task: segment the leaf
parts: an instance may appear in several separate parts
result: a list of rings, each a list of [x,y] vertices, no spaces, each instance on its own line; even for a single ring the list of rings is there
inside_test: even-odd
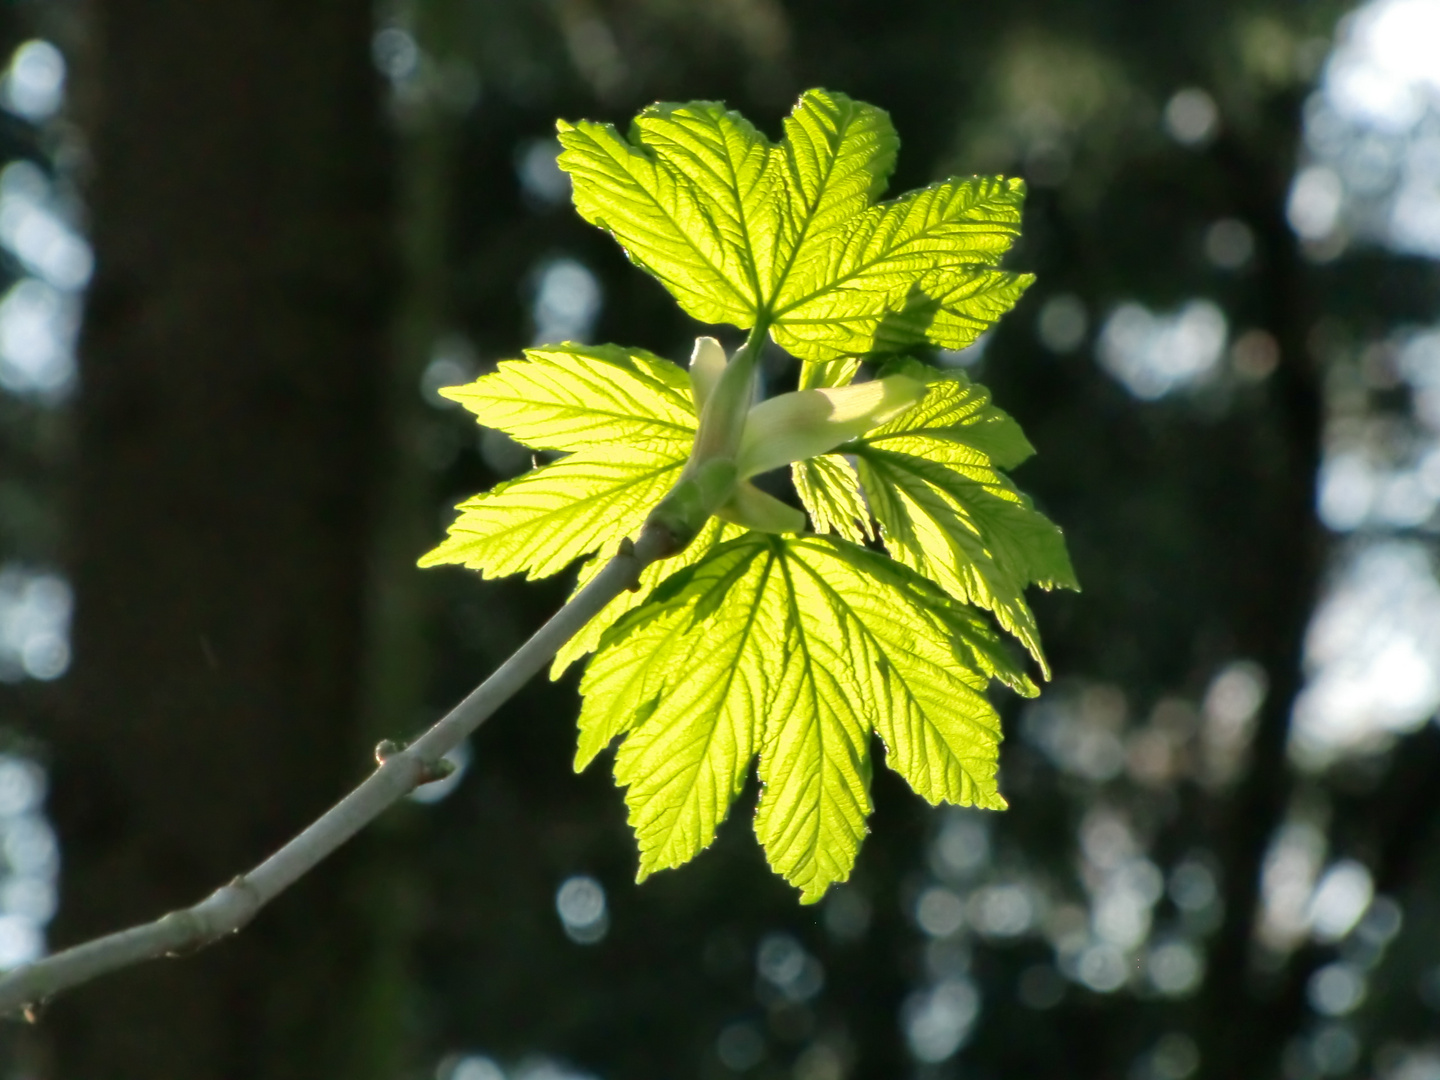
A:
[[[457,563],[493,578],[523,571],[532,579],[556,573],[578,558],[637,532],[651,508],[674,485],[689,453],[697,425],[688,376],[679,366],[639,349],[568,344],[526,350],[524,360],[502,361],[495,372],[442,392],[474,413],[479,421],[536,450],[571,451],[570,455],[462,502],[447,539],[420,560],[421,566]]]
[[[459,504],[459,518],[450,526],[448,538],[419,561],[420,567],[457,563],[491,578],[525,571],[531,580],[559,572],[579,557],[637,531],[654,505],[671,489],[683,468],[685,456],[635,449],[622,444],[605,449],[581,451],[504,483]]]
[[[1018,461],[1031,449],[1012,420],[988,404],[988,394],[959,375],[935,377],[925,400],[917,408],[848,445],[858,459],[861,484],[878,521],[887,550],[901,562],[933,580],[953,595],[991,610],[1003,626],[1022,642],[1049,676],[1033,615],[1023,597],[1026,586],[1079,588],[1059,529],[1038,513],[997,467],[997,461]]]
[[[834,532],[853,542],[858,543],[874,535],[870,523],[870,514],[861,494],[858,476],[852,465],[840,454],[827,454],[792,464],[792,477],[797,493],[810,515],[816,532]]]
[[[694,544],[642,573],[637,593],[618,596],[556,654],[552,676],[593,650],[583,679],[577,770],[619,738],[615,769],[640,846],[639,877],[685,862],[710,843],[756,759],[762,791],[753,826],[772,866],[813,902],[850,873],[870,814],[871,736],[880,736],[888,763],[925,799],[1003,808],[995,779],[1000,723],[985,695],[992,678],[1027,696],[1037,692],[987,618],[964,601],[983,605],[1045,665],[1024,588],[1075,584],[1060,534],[1003,475],[1033,451],[1016,424],[961,375],[942,376],[911,360],[892,361],[878,379],[852,386],[862,361],[897,356],[920,343],[960,349],[1012,306],[1031,280],[998,266],[1019,231],[1024,184],[999,178],[954,178],[879,204],[899,143],[883,110],[818,89],[801,96],[777,145],[720,103],[659,104],[641,111],[624,138],[607,124],[560,122],[561,167],[571,175],[578,212],[616,237],[630,259],[660,280],[693,318],[755,330],[734,360],[711,338],[698,338],[690,373],[642,350],[568,344],[538,349],[447,395],[529,447],[570,455],[465,502],[448,538],[421,563],[458,562],[489,574],[551,574],[585,554],[580,589],[646,521]],[[802,360],[798,392],[751,405],[761,330]],[[839,536],[796,535],[805,517],[748,482],[747,477],[791,462],[794,483],[817,528]],[[874,515],[889,556],[867,549]]]
[[[557,164],[571,175],[576,209],[586,220],[612,233],[631,261],[661,281],[689,315],[703,322],[752,326],[760,303],[758,275],[775,238],[772,147],[744,118],[713,102],[694,102],[687,105],[656,104],[640,112],[626,140],[609,124],[557,122],[557,133],[563,148]]]
[[[612,345],[590,346],[567,343],[524,350],[526,359],[501,361],[496,371],[468,384],[444,389],[440,392],[475,414],[480,424],[501,430],[530,449],[564,451],[602,449],[619,443],[638,448],[687,454],[697,426],[689,378],[679,366],[641,349],[625,349]]]
[[[928,383],[927,395],[914,408],[843,447],[856,457],[865,498],[880,523],[883,542],[894,558],[941,585],[954,597],[992,610],[1002,625],[1025,645],[1048,676],[1035,620],[1023,596],[1027,586],[1078,588],[1060,530],[1039,514],[999,469],[1021,462],[1034,451],[1013,419],[991,404],[988,391],[959,373],[938,373],[912,360],[885,368]],[[796,488],[819,529],[840,529],[835,515],[847,506],[851,530],[870,524],[851,474],[818,458],[795,466]]]
[[[586,698],[581,714],[577,766],[583,767],[614,735],[629,732],[615,763],[616,780],[628,787],[629,817],[640,847],[640,881],[655,870],[681,865],[708,843],[742,785],[756,746],[755,725],[771,698],[772,658],[764,655],[765,642],[775,640],[775,629],[764,634],[757,621],[774,615],[763,603],[773,568],[759,546],[741,541],[719,550],[671,579],[605,636],[611,640],[623,626],[624,651],[604,647],[590,663],[581,686]]]
[[[814,266],[834,243],[842,243],[854,220],[865,212],[882,192],[894,166],[900,142],[886,111],[841,95],[814,90],[804,93],[783,125],[785,134],[779,148],[784,167],[785,212],[780,219],[781,264],[772,280],[772,300],[790,283],[812,277],[822,269]]]
[[[1025,187],[1019,179],[977,178],[948,180],[874,207],[854,219],[844,236],[831,242],[785,281],[774,304],[772,336],[777,343],[804,361],[831,361],[870,353],[895,354],[925,342],[954,350],[968,345],[1017,302],[1034,277],[993,269],[1018,234]]]
[[[982,621],[923,579],[884,556],[845,541],[823,537],[777,537],[750,533],[715,547],[696,563],[667,579],[644,604],[622,617],[604,635],[583,679],[579,768],[616,736],[626,736],[615,761],[641,851],[640,876],[683,863],[707,846],[740,788],[751,757],[758,752],[764,790],[754,825],[772,866],[813,902],[850,872],[870,812],[868,736],[877,732],[887,745],[887,760],[926,800],[1003,807],[995,782],[999,721],[982,691],[993,676],[1026,693],[1035,692]]]
[[[653,589],[667,578],[698,561],[720,542],[740,535],[744,530],[713,517],[691,544],[679,554],[647,566],[640,574],[638,590],[623,592],[608,604],[579,632],[559,648],[552,664],[550,674],[552,680],[557,679],[576,661],[596,649],[605,631],[623,615],[643,603]],[[606,547],[581,566],[575,589],[576,593],[595,577],[618,549],[618,541]]]
[[[958,454],[960,462],[974,460],[966,449],[944,450],[949,445],[980,452],[997,468],[1012,469],[1036,453],[1016,421],[992,403],[988,389],[971,381],[962,371],[939,372],[909,358],[886,365],[883,374],[901,373],[925,382],[928,388],[926,396],[903,420],[871,433],[871,440],[927,439],[942,445],[927,445],[924,450],[941,452],[947,461]]]
[[[1042,652],[1034,617],[1023,597],[1024,583],[988,549],[981,535],[982,523],[967,515],[949,482],[953,479],[944,468],[919,458],[875,451],[859,455],[861,481],[879,523],[886,548],[895,559],[940,584],[949,594],[993,611],[1001,625],[1024,644],[1048,677],[1049,670]],[[967,493],[976,501],[984,496],[976,491]]]
[[[898,140],[886,112],[837,93],[811,89],[800,97],[776,146],[742,117],[713,102],[653,105],[640,113],[624,139],[610,125],[559,122],[560,167],[571,174],[576,208],[585,219],[611,232],[632,261],[661,280],[688,314],[704,322],[727,322],[745,329],[762,322],[776,342],[806,361],[830,361],[901,350],[925,342],[954,349],[964,346],[1013,305],[1032,279],[995,268],[1018,234],[1024,182],[997,178],[952,179],[876,206],[895,159]]]

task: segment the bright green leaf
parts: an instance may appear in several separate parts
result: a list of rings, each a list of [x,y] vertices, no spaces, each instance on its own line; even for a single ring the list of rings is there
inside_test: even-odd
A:
[[[581,451],[497,486],[460,504],[458,519],[450,526],[448,538],[420,560],[420,565],[460,564],[491,578],[524,571],[531,580],[557,573],[578,558],[639,529],[653,506],[672,488],[684,464],[684,456],[630,448],[622,444],[605,449]]]
[[[615,735],[629,732],[616,760],[616,780],[626,786],[630,817],[640,848],[640,880],[653,871],[683,864],[707,845],[741,787],[758,740],[755,727],[773,696],[770,684],[776,658],[764,652],[779,630],[758,625],[776,613],[764,603],[773,569],[769,560],[757,557],[757,546],[742,539],[710,553],[704,560],[666,581],[646,603],[608,631],[582,682],[579,763],[585,763]],[[626,644],[618,650],[612,643],[618,635]]]
[[[803,94],[787,121],[781,143],[772,144],[742,117],[713,102],[653,105],[639,113],[626,139],[607,124],[559,122],[560,166],[572,176],[576,208],[586,219],[612,233],[633,262],[655,275],[694,318],[747,328],[762,322],[776,342],[806,361],[830,361],[876,353],[894,353],[925,342],[948,348],[962,348],[1012,306],[1032,279],[996,268],[1019,231],[1024,183],[997,178],[951,179],[886,203],[874,204],[893,166],[898,142],[887,113],[839,94],[815,89]]]
[[[871,441],[886,439],[896,448],[905,448],[915,452],[940,452],[947,461],[953,458],[960,463],[973,463],[977,461],[969,451],[979,451],[997,468],[1012,469],[1033,455],[1035,451],[1014,419],[993,404],[988,389],[972,382],[963,372],[940,372],[907,358],[886,366],[885,374],[901,373],[925,382],[928,388],[925,398],[905,416],[880,431],[871,432]],[[905,443],[907,439],[930,440],[923,448],[917,443]]]
[[[653,506],[673,486],[691,449],[696,427],[689,376],[675,364],[642,350],[566,344],[526,350],[526,360],[502,361],[495,372],[444,392],[476,415],[479,422],[502,431],[535,450],[574,451],[570,455],[462,502],[447,539],[420,561],[421,566],[457,563],[494,577],[525,571],[532,579],[559,572],[576,559],[636,532]]]
[[[774,246],[776,201],[773,191],[777,174],[771,166],[772,148],[747,120],[716,102],[696,102],[685,105],[652,105],[637,116],[627,141],[609,124],[558,122],[557,129],[563,151],[557,162],[572,177],[576,209],[588,221],[611,232],[633,262],[662,282],[689,315],[703,322],[752,326],[760,303],[757,262]]]
[[[1003,460],[1017,460],[1029,447],[1012,421],[988,405],[984,391],[955,376],[932,382],[929,396],[915,411],[857,440],[849,447],[858,459],[861,482],[890,554],[958,597],[991,610],[1004,627],[1022,641],[1049,677],[1036,625],[1023,593],[1027,586],[1079,588],[1059,529],[1038,513],[995,464],[986,449],[996,451]]]
[[[1023,595],[1027,586],[1078,588],[1059,529],[1034,510],[999,469],[1019,462],[1034,452],[1015,421],[991,404],[988,392],[959,373],[940,374],[910,360],[886,369],[929,381],[927,395],[918,405],[844,447],[857,458],[865,497],[879,522],[886,547],[896,559],[944,587],[952,596],[990,609],[1004,627],[1022,641],[1048,675],[1034,618]],[[842,531],[841,516],[848,512],[852,531],[869,520],[843,457],[806,460],[795,467],[796,487],[818,528]]]
[[[698,561],[720,542],[739,536],[744,530],[713,517],[691,544],[678,554],[667,559],[650,564],[641,572],[638,590],[622,592],[557,651],[550,673],[551,679],[558,679],[573,663],[596,649],[604,632],[623,615],[641,604],[662,581]],[[618,541],[608,545],[581,566],[575,589],[576,593],[598,574],[618,548]]]
[[[883,110],[818,89],[801,96],[777,145],[720,103],[658,104],[640,112],[625,138],[607,124],[560,122],[561,167],[570,174],[579,213],[615,236],[631,260],[657,277],[694,318],[755,329],[746,350],[728,361],[718,341],[699,339],[689,372],[641,350],[567,344],[539,349],[448,395],[527,446],[570,455],[465,502],[448,538],[423,563],[458,562],[489,574],[548,574],[597,551],[580,573],[581,588],[645,521],[695,541],[676,557],[645,568],[637,592],[620,595],[558,652],[551,675],[593,649],[584,680],[577,769],[619,737],[615,768],[641,849],[640,876],[687,861],[710,842],[756,757],[763,789],[754,824],[772,866],[812,901],[849,874],[867,826],[872,734],[885,742],[887,761],[926,799],[1001,808],[995,775],[1000,726],[984,694],[992,677],[1027,695],[1037,692],[990,625],[967,601],[985,607],[1045,665],[1025,588],[1076,585],[1061,536],[1003,474],[1033,452],[1017,425],[964,377],[897,360],[875,381],[851,387],[862,359],[899,355],[919,344],[961,349],[1014,304],[1031,279],[999,268],[1019,230],[1024,184],[998,178],[951,179],[879,204],[899,143]],[[761,330],[803,361],[797,393],[751,404]],[[790,462],[796,488],[817,529],[840,537],[799,535],[804,515],[749,484],[745,477]],[[866,549],[873,515],[890,556]]]
[[[590,346],[568,343],[525,350],[526,360],[503,360],[495,371],[471,383],[442,390],[442,394],[474,413],[481,424],[501,430],[522,444],[536,450],[576,451],[620,445],[687,455],[696,424],[689,377],[678,366],[641,349],[625,349],[612,345]]]
[[[815,531],[821,533],[834,532],[853,542],[859,543],[873,535],[869,511],[864,502],[855,470],[845,458],[838,454],[826,454],[792,464],[792,479],[797,492],[812,519]]]
[[[845,541],[814,536],[780,538],[751,533],[712,549],[699,562],[667,579],[647,600],[608,630],[582,681],[580,768],[614,737],[625,735],[616,763],[641,849],[641,875],[685,862],[710,842],[757,751],[764,790],[755,825],[772,865],[813,902],[851,870],[869,812],[869,734],[876,731],[886,743],[888,762],[927,800],[1003,807],[995,785],[999,722],[982,691],[993,676],[1026,693],[1034,691],[981,620],[931,584],[884,556]]]
[[[988,547],[980,529],[990,522],[970,516],[953,488],[970,485],[963,493],[971,507],[990,496],[982,484],[955,477],[944,467],[920,458],[868,450],[859,456],[860,478],[871,507],[880,524],[882,538],[894,558],[941,585],[949,594],[993,611],[1001,625],[1025,645],[1049,677],[1034,618],[1024,598],[1025,580],[1011,571]]]
[[[774,306],[772,333],[775,342],[806,361],[829,361],[870,353],[895,354],[925,342],[950,349],[963,348],[1012,307],[1034,278],[994,268],[1018,234],[1024,190],[1023,181],[977,177],[949,180],[874,207],[854,219],[846,234],[784,282]]]
[[[778,148],[784,174],[783,190],[787,203],[781,216],[777,271],[769,282],[768,306],[773,312],[782,293],[793,289],[796,282],[823,279],[832,250],[843,243],[856,222],[883,192],[895,162],[899,141],[887,112],[841,94],[812,90],[803,94],[784,124],[784,136]]]

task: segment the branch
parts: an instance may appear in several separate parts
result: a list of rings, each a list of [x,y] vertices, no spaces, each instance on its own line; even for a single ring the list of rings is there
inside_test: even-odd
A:
[[[676,545],[665,529],[648,526],[633,546],[626,542],[605,568],[469,695],[405,749],[385,741],[375,750],[379,767],[332,808],[251,871],[234,879],[194,906],[173,912],[151,922],[83,943],[0,976],[0,1016],[22,1012],[33,1020],[40,1005],[60,992],[139,962],[196,951],[244,927],[263,907],[417,786],[440,778],[448,771],[442,757],[469,735],[550,661],[556,652],[623,590],[635,588],[642,568],[675,552]]]

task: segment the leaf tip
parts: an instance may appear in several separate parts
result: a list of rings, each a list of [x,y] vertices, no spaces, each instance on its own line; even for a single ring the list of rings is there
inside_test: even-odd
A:
[[[418,568],[429,568],[439,565],[446,565],[456,561],[450,549],[452,540],[447,538],[434,548],[422,555],[415,563]]]

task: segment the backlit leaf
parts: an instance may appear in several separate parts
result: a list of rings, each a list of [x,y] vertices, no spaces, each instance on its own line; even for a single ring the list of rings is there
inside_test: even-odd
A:
[[[709,843],[741,785],[751,757],[758,753],[763,794],[754,825],[771,864],[812,902],[850,873],[870,809],[868,738],[875,731],[887,746],[887,761],[928,801],[1003,807],[994,779],[1000,726],[983,692],[991,676],[1033,694],[983,621],[895,561],[841,539],[747,534],[710,550],[699,562],[666,580],[644,604],[622,617],[606,634],[582,681],[580,768],[612,739],[625,735],[615,763],[641,849],[640,876],[685,862]]]
[[[1078,588],[1059,529],[1037,512],[1000,469],[1020,462],[1034,451],[1013,419],[991,404],[988,392],[959,373],[937,373],[909,360],[886,370],[928,380],[928,393],[916,407],[843,447],[856,458],[866,503],[880,523],[882,538],[893,557],[944,587],[954,597],[991,609],[1003,627],[1016,636],[1047,672],[1036,625],[1023,593],[1028,586]],[[836,521],[837,508],[850,507],[852,530],[870,517],[855,508],[861,504],[850,475],[828,461],[846,463],[833,454],[794,465],[796,487],[819,530],[842,528]]]
[[[617,446],[604,450],[581,451],[501,484],[460,504],[447,539],[420,560],[420,565],[460,564],[492,578],[525,571],[531,580],[557,573],[578,558],[639,529],[651,509],[673,486],[684,464],[684,456]]]
[[[772,144],[742,117],[713,102],[653,105],[639,113],[626,139],[608,124],[559,122],[560,167],[571,174],[577,210],[589,221],[611,232],[633,261],[659,279],[693,318],[747,328],[763,322],[776,342],[804,361],[831,361],[874,353],[895,353],[924,342],[952,349],[967,345],[1019,299],[1031,278],[998,269],[998,262],[1018,234],[1024,187],[1022,181],[980,177],[947,180],[886,203],[875,203],[894,164],[898,140],[886,112],[836,93],[810,89],[796,103],[779,144]]]
[[[856,471],[844,457],[838,454],[826,454],[792,464],[792,477],[796,490],[811,517],[816,532],[834,532],[853,542],[860,542],[873,534],[870,524],[870,514],[863,500]]]
[[[752,326],[760,302],[757,261],[763,264],[775,241],[772,148],[747,120],[712,101],[683,105],[654,105],[639,113],[626,140],[610,125],[585,121],[556,124],[563,150],[557,162],[572,178],[576,210],[588,221],[611,232],[633,262],[662,282],[689,315],[703,322]]]
[[[526,359],[501,361],[495,372],[442,392],[474,413],[479,422],[502,431],[531,449],[573,451],[569,456],[501,484],[462,503],[446,540],[421,559],[420,566],[458,563],[493,578],[523,571],[532,579],[559,572],[576,559],[636,533],[652,507],[674,484],[690,451],[697,423],[691,399],[689,376],[675,364],[640,349],[568,344],[526,350]]]
[[[958,374],[934,379],[926,399],[915,410],[849,444],[858,461],[862,485],[888,550],[895,558],[944,587],[950,594],[991,610],[1002,625],[1023,643],[1049,677],[1033,615],[1023,597],[1027,586],[1079,588],[1059,529],[1042,516],[998,468],[998,461],[1017,461],[1031,449],[1012,420],[988,404],[988,394]]]
[[[850,228],[785,281],[775,301],[772,334],[775,342],[803,360],[828,361],[871,353],[894,354],[924,343],[957,350],[967,345],[1016,303],[1033,278],[994,268],[1018,234],[1024,190],[1023,181],[979,177],[949,180],[871,208],[851,222]]]
[[[624,614],[640,605],[654,588],[667,578],[699,560],[721,541],[741,535],[745,530],[713,517],[691,544],[677,555],[663,561],[652,563],[641,572],[638,590],[623,592],[613,600],[580,631],[558,650],[551,667],[551,679],[558,679],[570,665],[595,649],[605,631]],[[608,545],[581,566],[576,588],[576,593],[599,572],[618,547],[617,543]]]
[[[685,862],[710,843],[755,760],[762,790],[753,826],[772,866],[812,902],[849,875],[868,824],[873,736],[884,744],[887,763],[928,801],[1003,808],[995,772],[1001,730],[985,693],[993,678],[1026,695],[1037,692],[977,604],[1027,647],[1048,675],[1025,588],[1076,585],[1061,535],[1003,473],[1034,452],[1017,425],[966,378],[895,358],[920,345],[962,349],[1013,305],[1031,280],[999,265],[1019,232],[1024,183],[998,177],[952,178],[880,203],[899,145],[886,112],[842,95],[814,89],[800,96],[776,144],[720,103],[657,104],[641,111],[624,137],[608,124],[559,122],[560,167],[572,177],[576,210],[615,237],[632,262],[654,275],[694,319],[754,330],[746,351],[728,359],[717,341],[698,339],[691,374],[643,350],[569,344],[536,348],[469,385],[445,391],[488,425],[535,449],[569,455],[464,502],[448,538],[421,562],[456,562],[488,574],[552,574],[587,554],[576,589],[582,588],[644,524],[695,540],[675,557],[645,567],[636,592],[619,595],[556,653],[552,677],[587,654],[576,768],[619,739],[615,763],[640,848],[639,877]],[[760,330],[801,361],[799,392],[751,405]],[[746,480],[785,464],[819,535],[803,534],[804,515]],[[852,387],[864,361],[888,360],[878,379]],[[861,546],[879,535],[890,555]],[[710,398],[698,425],[696,390]]]
[[[696,427],[688,374],[675,364],[640,349],[625,349],[612,345],[590,346],[568,343],[524,350],[526,359],[500,361],[496,371],[467,384],[443,389],[441,394],[463,405],[485,426],[495,428],[533,450],[570,451],[604,448],[619,444],[687,455]]]

